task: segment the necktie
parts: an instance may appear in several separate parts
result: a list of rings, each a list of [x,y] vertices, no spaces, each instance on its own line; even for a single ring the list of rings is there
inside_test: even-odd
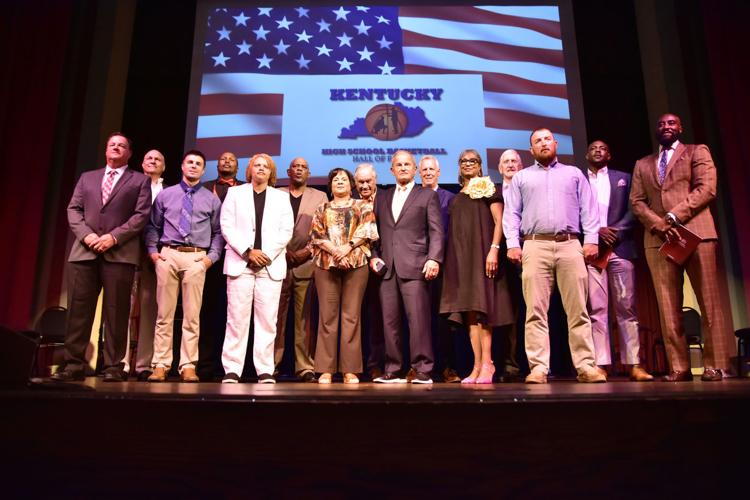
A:
[[[193,189],[187,189],[183,197],[179,223],[179,231],[182,237],[185,238],[185,243],[187,243],[187,237],[190,233],[193,204],[192,195],[193,197]]]
[[[664,180],[666,174],[667,164],[668,153],[669,149],[663,149],[658,168],[659,183],[662,184]]]
[[[103,206],[107,202],[112,190],[114,182],[114,178],[117,173],[117,170],[111,170],[108,175],[108,176],[105,180],[104,184],[102,188],[102,202]]]

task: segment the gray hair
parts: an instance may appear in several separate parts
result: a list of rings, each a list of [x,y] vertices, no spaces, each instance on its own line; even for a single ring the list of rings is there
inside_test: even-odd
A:
[[[373,164],[369,163],[361,163],[359,164],[358,164],[355,170],[354,175],[355,179],[356,179],[360,170],[370,169],[373,174],[374,179],[377,180],[377,172],[374,167]]]

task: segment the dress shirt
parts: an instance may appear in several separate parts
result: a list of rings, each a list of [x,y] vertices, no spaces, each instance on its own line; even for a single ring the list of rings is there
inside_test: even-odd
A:
[[[145,231],[145,242],[149,255],[158,252],[157,245],[184,246],[193,246],[207,249],[207,255],[214,264],[219,258],[224,244],[220,227],[220,216],[221,202],[212,192],[199,185],[193,186],[194,192],[192,201],[193,205],[190,234],[185,238],[180,235],[179,225],[183,199],[188,186],[182,181],[177,185],[165,188],[156,198],[153,204],[150,219]]]
[[[608,174],[608,168],[605,166],[596,173],[589,169],[588,172],[589,181],[598,203],[600,227],[607,227],[607,221],[609,208],[611,187]]]
[[[530,167],[522,169],[514,175],[505,200],[505,207],[503,215],[503,228],[508,248],[520,248],[520,232],[525,235],[536,234],[579,233],[583,228],[584,244],[598,244],[599,216],[597,202],[589,183],[581,170],[576,167],[559,163],[556,159],[546,168],[536,162]]]
[[[676,149],[680,143],[677,139],[667,148],[667,165],[669,164]],[[656,169],[657,177],[658,179],[658,168],[662,153],[665,148],[660,145],[658,153],[656,157],[655,167]]]
[[[163,178],[159,178],[157,182],[156,183],[152,182],[150,186],[151,188],[152,200],[152,204],[158,194],[159,193],[164,189],[163,184]]]
[[[253,191],[255,214],[255,237],[253,247],[253,249],[262,249],[262,226],[267,190],[265,189],[260,192]]]
[[[405,202],[415,185],[415,181],[413,180],[404,186],[398,184],[395,186],[395,190],[392,202],[392,212],[394,219],[394,221],[398,221],[400,214]]]
[[[105,183],[107,178],[112,170],[114,170],[118,173],[113,177],[112,191],[121,177],[124,171],[127,167],[127,165],[114,169],[107,165],[105,168],[105,173],[101,184],[103,189]]]

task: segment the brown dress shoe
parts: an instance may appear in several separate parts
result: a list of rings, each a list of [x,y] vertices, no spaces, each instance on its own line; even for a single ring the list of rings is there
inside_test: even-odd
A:
[[[547,384],[547,374],[542,371],[532,371],[525,379],[526,384]]]
[[[166,380],[167,372],[167,368],[157,366],[154,369],[152,374],[148,376],[147,381],[150,382],[163,382]]]
[[[706,382],[715,381],[721,381],[723,377],[721,370],[710,368],[706,368],[701,376],[701,380]]]
[[[446,368],[443,372],[443,379],[444,383],[460,383],[461,379],[454,369],[450,368]]]
[[[199,377],[197,376],[195,368],[184,368],[181,373],[180,376],[182,382],[192,383],[196,383],[200,381]]]
[[[685,371],[681,371],[673,370],[668,375],[664,376],[661,380],[665,382],[690,382],[693,380],[693,376],[690,370]]]
[[[407,382],[411,382],[416,376],[416,371],[414,368],[410,368],[410,369],[407,374],[406,377]]]
[[[577,381],[583,383],[603,383],[607,381],[606,371],[598,367],[587,367],[579,370],[577,377]]]
[[[639,365],[632,365],[630,376],[630,380],[633,381],[638,382],[653,381],[654,377],[650,374],[643,368]]]

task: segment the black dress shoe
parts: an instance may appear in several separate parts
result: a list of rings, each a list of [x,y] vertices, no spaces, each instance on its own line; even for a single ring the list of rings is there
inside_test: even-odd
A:
[[[146,382],[153,372],[150,370],[143,370],[137,374],[137,380],[140,382]]]
[[[127,379],[123,372],[115,371],[109,372],[104,372],[103,382],[123,382]]]
[[[706,368],[701,376],[701,380],[706,382],[715,381],[721,381],[723,377],[721,370],[710,368]]]
[[[62,369],[64,370],[59,370],[54,374],[50,378],[55,381],[62,382],[81,381],[85,380],[85,372],[82,370],[72,370]]]
[[[317,381],[313,372],[307,371],[298,375],[297,378],[300,382],[309,383],[314,383]]]
[[[668,375],[664,376],[661,380],[667,382],[689,382],[693,380],[693,376],[690,370],[685,371],[671,371]]]
[[[519,372],[509,372],[505,371],[500,377],[499,381],[502,383],[519,383],[523,382],[523,378]]]

